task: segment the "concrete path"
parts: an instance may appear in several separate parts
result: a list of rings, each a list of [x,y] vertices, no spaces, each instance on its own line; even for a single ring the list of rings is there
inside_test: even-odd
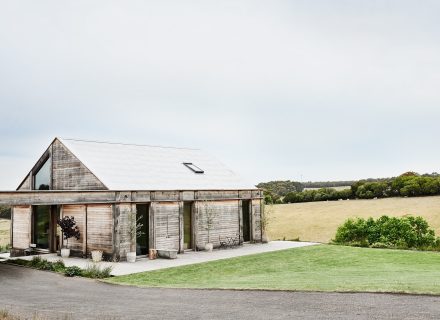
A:
[[[140,288],[113,285],[82,278],[67,278],[58,274],[14,266],[0,264],[0,310],[5,309],[31,319],[66,319],[70,320],[85,319],[109,320],[130,319],[224,319],[257,320],[297,319],[308,320],[333,319],[349,320],[356,319],[388,319],[392,320],[421,319],[440,319],[440,297],[403,295],[373,294],[282,292],[211,290],[195,290]]]
[[[99,263],[103,266],[113,265],[112,275],[116,276],[155,270],[193,264],[248,255],[275,251],[308,246],[313,245],[317,245],[316,243],[306,242],[278,241],[273,241],[266,244],[245,244],[241,247],[230,249],[215,250],[211,253],[202,251],[198,252],[189,251],[178,255],[178,258],[173,260],[165,259],[150,260],[146,258],[139,258],[136,263],[120,262],[116,263],[104,262]],[[71,266],[75,265],[83,268],[92,263],[90,259],[74,258],[63,259],[66,266]],[[41,255],[48,260],[54,261],[62,258],[54,254]],[[33,259],[29,257],[20,257],[26,259]]]

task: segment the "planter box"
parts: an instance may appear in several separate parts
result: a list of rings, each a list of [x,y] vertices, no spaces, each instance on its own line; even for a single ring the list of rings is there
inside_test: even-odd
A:
[[[177,258],[177,254],[178,250],[172,250],[174,249],[167,250],[169,249],[157,249],[157,253],[159,257],[169,259],[175,259]]]

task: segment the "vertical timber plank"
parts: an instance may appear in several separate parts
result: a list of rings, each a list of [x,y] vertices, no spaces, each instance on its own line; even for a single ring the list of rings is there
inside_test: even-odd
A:
[[[158,249],[156,248],[156,244],[155,225],[155,203],[153,202],[151,202],[149,208],[150,212],[149,213],[149,248],[152,249]]]
[[[112,205],[113,225],[112,246],[113,246],[112,259],[114,261],[119,261],[120,257],[120,232],[119,227],[120,213],[120,209],[118,204],[114,204]]]
[[[85,233],[83,239],[83,254],[86,259],[87,257],[87,233],[88,221],[87,217],[88,211],[88,205],[85,205],[85,210],[84,225],[84,229]]]
[[[184,253],[184,203],[183,201],[179,201],[179,253]]]

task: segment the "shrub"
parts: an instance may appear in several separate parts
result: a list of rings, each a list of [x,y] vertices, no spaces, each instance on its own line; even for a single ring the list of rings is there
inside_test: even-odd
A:
[[[10,249],[10,244],[6,244],[5,246],[0,245],[0,253],[5,253],[9,251]]]
[[[86,267],[82,272],[82,276],[90,278],[95,278],[99,279],[106,278],[110,277],[112,269],[113,269],[112,266],[105,267],[101,268],[99,265],[95,264],[90,264],[86,266]]]
[[[361,218],[349,219],[342,225],[337,230],[333,243],[355,246],[362,246],[396,248],[403,249],[414,248],[418,249],[435,248],[440,248],[440,239],[436,239],[434,231],[428,227],[429,225],[424,218],[408,216],[398,218],[394,217],[383,216],[375,220],[372,217],[366,220]]]
[[[67,277],[70,277],[81,276],[83,271],[82,270],[82,269],[76,266],[73,266],[65,268],[64,273]]]
[[[56,272],[64,272],[64,271],[66,268],[64,263],[63,260],[60,259],[58,260],[57,261],[52,263],[52,270]]]
[[[273,204],[274,201],[273,200],[272,196],[269,194],[265,192],[264,193],[264,203],[267,204]]]
[[[29,265],[30,266],[35,268],[39,268],[39,266],[43,263],[43,259],[39,256],[35,256],[30,260]]]

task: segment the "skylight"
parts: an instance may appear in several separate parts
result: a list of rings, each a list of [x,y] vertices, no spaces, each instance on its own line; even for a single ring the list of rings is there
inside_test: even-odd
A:
[[[204,172],[204,170],[203,170],[197,166],[192,163],[186,162],[182,163],[188,168],[194,172],[195,173],[199,174],[203,174]]]

